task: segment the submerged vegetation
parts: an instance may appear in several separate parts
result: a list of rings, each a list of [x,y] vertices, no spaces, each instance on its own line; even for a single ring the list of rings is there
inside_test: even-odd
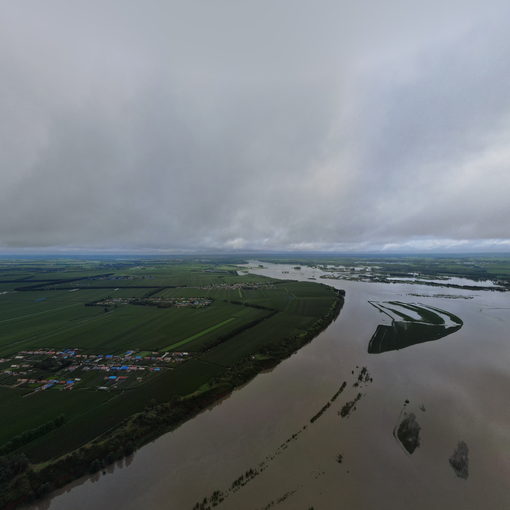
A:
[[[318,254],[311,257],[282,255],[273,255],[269,257],[259,257],[261,261],[287,264],[317,267],[329,273],[325,278],[348,279],[389,283],[398,281],[398,283],[419,283],[423,285],[479,290],[480,288],[510,290],[510,256],[502,254],[484,255],[458,254],[454,256],[434,255],[423,256],[415,255],[373,255],[337,256],[329,254]],[[473,282],[463,281],[462,279],[476,280],[481,285],[473,285]]]
[[[417,421],[415,413],[409,413],[400,423],[394,434],[409,454],[412,454],[420,445],[420,435],[421,427]]]
[[[256,468],[250,468],[233,481],[230,487],[225,490],[215,490],[210,495],[195,503],[192,510],[210,510],[241,489],[255,478],[260,475],[269,468],[271,463],[278,457],[284,453],[293,443],[299,440],[306,431],[310,431],[315,422],[332,407],[332,405],[347,387],[347,381],[344,381],[326,404],[310,419],[310,423],[303,425],[300,429],[285,440],[278,448],[268,455],[258,464]],[[352,388],[363,386],[373,381],[367,368],[356,366],[356,370],[352,369],[353,381]],[[362,394],[358,393],[354,400],[345,404],[338,413],[340,416],[343,409],[347,406],[350,411],[361,398]],[[285,498],[281,498],[271,501],[265,508],[270,508],[274,505],[282,502],[297,491],[286,492]],[[343,463],[343,454],[338,454],[335,459],[338,464]],[[316,478],[325,474],[324,470],[315,474]]]
[[[430,306],[392,301],[387,303],[369,302],[377,309],[391,318],[391,325],[379,324],[369,343],[368,352],[374,354],[401,349],[417,344],[440,339],[457,331],[462,327],[463,323],[460,318],[449,312]]]
[[[469,450],[467,445],[464,441],[460,441],[457,446],[455,450],[449,460],[449,463],[452,468],[457,476],[458,477],[463,479],[467,479],[469,475]]]

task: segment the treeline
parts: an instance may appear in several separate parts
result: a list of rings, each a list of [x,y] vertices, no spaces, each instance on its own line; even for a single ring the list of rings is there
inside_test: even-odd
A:
[[[321,409],[321,410],[314,415],[310,420],[310,423],[313,423],[322,416],[322,415],[331,405],[330,401],[329,403],[328,401]]]
[[[64,284],[69,283],[86,280],[92,279],[100,277],[107,277],[113,275],[113,273],[106,273],[97,275],[81,277],[70,279],[60,279],[48,280],[44,281],[42,280],[38,281],[33,285],[15,288],[14,290],[19,291],[47,290],[47,287],[54,285]],[[93,288],[92,286],[87,288]]]
[[[205,345],[203,349],[199,352],[205,352],[225,342],[244,331],[250,329],[273,316],[279,311],[273,310],[269,314],[265,316],[243,324],[229,332],[219,336]]]
[[[0,489],[5,482],[10,480],[17,475],[24,472],[29,466],[28,460],[24,454],[18,455],[12,455],[4,456],[0,457]]]
[[[262,310],[273,311],[278,311],[273,308],[262,305],[244,302],[240,301],[232,300],[223,300],[223,301],[231,304],[240,305],[248,307]]]
[[[335,289],[336,298],[325,315],[320,318],[304,332],[294,336],[287,338],[276,344],[269,345],[263,348],[260,353],[272,360],[273,365],[284,359],[310,341],[329,325],[338,315],[343,305],[344,301],[345,291]]]
[[[334,402],[343,391],[345,388],[347,384],[346,381],[344,381],[337,392],[333,395],[330,401],[330,402]]]
[[[345,380],[335,394],[332,397],[329,402],[328,402],[310,419],[310,423],[314,423],[317,419],[321,417],[324,412],[328,410],[331,405],[338,397],[343,391],[347,384]]]
[[[150,290],[146,293],[144,294],[143,298],[149,298],[165,289],[174,288],[178,288],[175,286],[166,286],[164,287],[157,287]]]
[[[351,401],[345,403],[341,409],[338,414],[343,418],[349,415],[351,411],[356,408],[355,407],[356,403],[362,398],[362,393],[358,393],[356,397]]]
[[[62,414],[53,420],[43,424],[36,428],[24,431],[24,432],[16,436],[0,447],[0,455],[5,455],[44,435],[61,426],[65,423],[65,419]]]
[[[200,352],[205,352],[229,340],[235,336],[251,328],[272,317],[279,312],[276,309],[256,304],[249,304],[244,302],[228,300],[222,300],[225,302],[232,304],[245,306],[270,312],[270,313],[262,317],[246,323],[242,324],[229,332],[219,336],[204,345]]]
[[[43,359],[34,363],[34,368],[35,367],[41,370],[52,372],[56,372],[71,365],[72,364],[72,360],[68,358],[58,359],[50,357],[47,357]]]

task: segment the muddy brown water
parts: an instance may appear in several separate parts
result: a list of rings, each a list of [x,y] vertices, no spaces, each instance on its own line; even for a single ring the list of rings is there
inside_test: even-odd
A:
[[[227,492],[233,481],[250,469],[265,468],[238,491],[231,494],[216,508],[236,510],[289,509],[409,509],[510,509],[510,294],[493,291],[469,291],[398,283],[386,284],[317,279],[321,282],[346,290],[346,303],[338,319],[314,340],[271,371],[263,373],[212,408],[136,452],[134,457],[98,476],[82,479],[31,508],[48,510],[123,509],[189,509],[216,490]],[[367,302],[371,300],[382,301],[394,300],[431,305],[457,315],[465,322],[460,330],[440,340],[414,345],[402,350],[373,354],[367,352],[368,343],[377,326],[390,320]],[[414,414],[420,426],[420,445],[410,456],[393,435],[403,411]],[[266,264],[253,272],[281,278],[306,280],[320,275],[321,271],[304,267],[298,271],[291,266]],[[448,460],[461,440],[469,446],[469,478],[458,478]],[[309,421],[332,397],[345,380],[348,386],[315,422]],[[338,414],[342,406],[360,392],[363,396],[345,419]],[[373,381],[353,388],[356,373],[365,365]],[[455,299],[434,296],[438,293],[471,298]],[[284,448],[278,448],[297,431],[299,435]]]

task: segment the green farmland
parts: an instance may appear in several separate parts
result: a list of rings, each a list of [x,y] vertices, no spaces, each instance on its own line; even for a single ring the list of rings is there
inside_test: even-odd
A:
[[[39,260],[0,260],[0,414],[9,418],[0,424],[0,461],[8,465],[21,457],[26,464],[20,473],[4,482],[2,503],[16,497],[25,497],[27,482],[36,497],[49,484],[57,486],[122,457],[152,438],[170,429],[266,368],[275,364],[307,342],[337,316],[343,301],[341,293],[319,283],[282,281],[254,275],[238,275],[235,266],[218,261],[174,260]]]

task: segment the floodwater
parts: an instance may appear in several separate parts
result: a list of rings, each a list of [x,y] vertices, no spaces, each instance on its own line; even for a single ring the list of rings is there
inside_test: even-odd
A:
[[[135,453],[128,467],[116,467],[104,475],[83,479],[33,508],[56,510],[113,509],[192,509],[194,504],[218,490],[228,495],[216,508],[233,510],[292,509],[406,510],[455,509],[510,509],[510,387],[510,293],[484,290],[471,291],[398,283],[389,284],[324,280],[316,280],[346,290],[346,303],[337,320],[309,344],[269,372],[261,374],[220,403]],[[392,321],[368,302],[395,300],[432,306],[457,315],[463,322],[462,328],[444,338],[378,354],[367,353],[369,342],[378,326]],[[299,271],[290,266],[266,264],[253,272],[281,278],[306,280],[321,275],[320,270],[304,267]],[[419,426],[419,446],[409,455],[394,433],[405,416],[413,414]],[[467,479],[457,475],[449,461],[461,441],[467,445],[469,465],[461,468]],[[236,492],[228,491],[234,481],[251,468],[260,472]],[[369,376],[358,387],[353,386],[362,366],[367,368]],[[360,394],[360,398],[344,418],[338,411]],[[344,381],[348,384],[336,400],[330,401]],[[309,422],[329,401],[331,405],[313,422]]]
[[[472,280],[467,278],[455,277],[451,277],[439,279],[435,279],[422,277],[387,277],[388,280],[396,282],[419,281],[441,284],[446,284],[462,286],[478,287],[482,288],[489,287],[499,287],[500,285],[494,281],[488,280]]]

